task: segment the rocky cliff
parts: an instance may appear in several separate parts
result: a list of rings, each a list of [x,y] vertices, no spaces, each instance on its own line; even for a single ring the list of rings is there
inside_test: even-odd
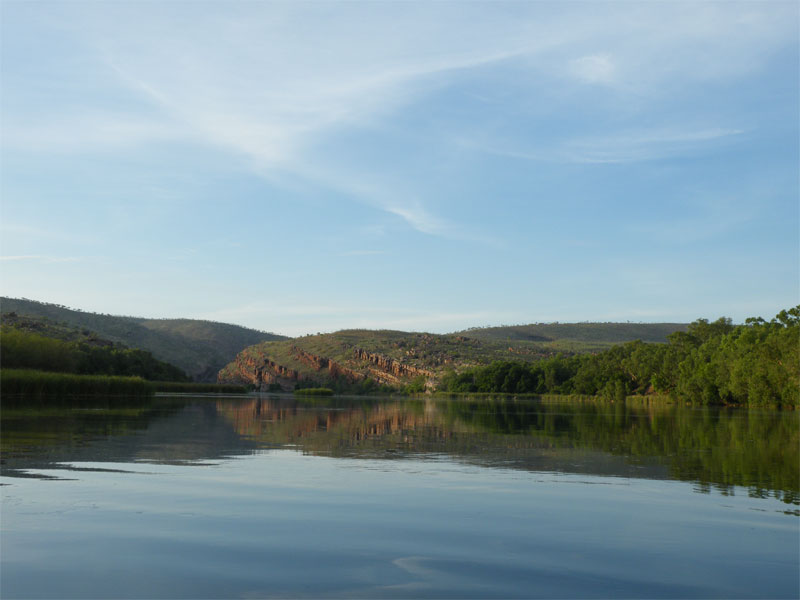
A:
[[[374,365],[383,372],[398,378],[414,378],[420,376],[428,378],[435,376],[433,372],[406,364],[381,354],[369,352],[359,348],[354,348],[354,357],[358,360],[366,361]]]
[[[276,384],[287,390],[294,389],[299,382],[313,382],[319,385],[324,385],[331,380],[343,380],[350,384],[366,380],[368,374],[346,366],[330,358],[312,353],[293,345],[290,349],[289,356],[290,364],[299,363],[297,368],[282,365],[268,355],[253,348],[239,354],[234,361],[220,371],[217,379],[221,383],[243,383],[253,385],[260,389],[265,389],[272,384]]]
[[[230,383],[234,382],[254,385],[260,389],[272,384],[277,384],[290,389],[294,387],[298,381],[305,379],[302,374],[295,370],[285,367],[266,357],[258,358],[243,352],[238,355],[235,360],[219,372],[217,379],[219,383]]]
[[[535,361],[551,351],[525,342],[514,342],[513,347],[506,342],[481,342],[464,335],[454,336],[384,330],[344,330],[335,333],[304,336],[290,340],[266,342],[247,348],[220,372],[219,381],[236,381],[260,386],[278,384],[285,389],[292,389],[300,385],[329,387],[340,392],[367,392],[385,385],[399,390],[413,384],[414,389],[421,390],[420,380],[424,380],[426,387],[433,387],[439,377],[446,373],[500,360],[514,360]]]
[[[334,379],[343,378],[351,382],[361,381],[365,379],[365,375],[350,368],[346,367],[331,359],[326,357],[317,355],[299,348],[292,346],[292,352],[299,361],[317,371],[327,369],[330,377]]]

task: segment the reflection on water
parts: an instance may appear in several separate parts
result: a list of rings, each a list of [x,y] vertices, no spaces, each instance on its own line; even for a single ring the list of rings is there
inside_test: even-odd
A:
[[[356,458],[422,458],[443,455],[487,467],[651,479],[675,479],[695,482],[697,492],[733,493],[733,486],[745,486],[752,497],[778,497],[788,504],[800,505],[800,430],[797,413],[744,409],[692,408],[676,405],[644,406],[616,403],[556,403],[505,398],[441,399],[328,398],[321,400],[300,400],[282,395],[243,399],[206,399],[163,398],[145,406],[108,409],[4,410],[1,437],[4,475],[24,476],[28,470],[54,463],[90,461],[146,461],[168,463],[218,460],[267,448],[289,447],[314,455]]]
[[[300,401],[282,395],[257,398],[159,398],[147,404],[106,408],[5,409],[2,414],[2,513],[0,543],[0,598],[261,598],[266,597],[417,598],[796,598],[800,593],[800,532],[798,528],[798,422],[796,413],[637,406],[598,403],[566,404],[504,399],[473,400],[345,398]]]

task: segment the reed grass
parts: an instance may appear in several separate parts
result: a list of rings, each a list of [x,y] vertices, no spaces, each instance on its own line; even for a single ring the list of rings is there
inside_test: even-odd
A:
[[[25,369],[1,369],[0,374],[0,392],[6,401],[8,396],[40,397],[45,396],[121,395],[138,396],[152,396],[155,390],[154,385],[139,377],[92,375],[80,375],[68,373],[59,373]]]
[[[313,388],[295,389],[293,394],[300,395],[323,396],[331,396],[335,393],[332,389],[319,387],[321,388]]]

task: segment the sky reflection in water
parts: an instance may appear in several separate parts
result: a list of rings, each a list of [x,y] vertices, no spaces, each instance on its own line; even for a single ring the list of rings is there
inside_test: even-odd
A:
[[[797,416],[783,413],[713,413],[676,408],[651,409],[488,402],[475,406],[438,401],[336,400],[334,406],[276,398],[238,401],[166,401],[121,413],[99,411],[3,412],[2,597],[289,597],[796,597],[798,593],[798,518],[791,450],[782,458],[790,464],[763,466],[760,481],[742,456],[776,457],[756,433],[788,437],[774,444],[790,449]],[[641,430],[648,426],[665,453],[632,454],[630,448],[649,449]],[[690,429],[702,440],[728,439],[727,448],[692,448]],[[728,464],[717,468],[711,458],[725,455],[741,463],[738,475]],[[668,444],[675,434],[687,445],[686,457],[678,456]],[[730,432],[741,432],[744,446],[738,451]],[[710,480],[719,471],[729,479]]]

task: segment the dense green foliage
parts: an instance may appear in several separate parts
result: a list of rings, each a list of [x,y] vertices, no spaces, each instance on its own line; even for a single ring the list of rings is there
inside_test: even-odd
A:
[[[403,388],[403,393],[410,395],[424,393],[427,387],[426,384],[426,378],[423,376],[418,376]]]
[[[28,369],[4,369],[0,370],[0,393],[2,393],[4,407],[14,403],[13,397],[21,395],[27,398],[45,396],[51,396],[55,398],[63,398],[67,396],[100,395],[152,395],[155,389],[153,384],[139,377],[101,376],[79,375],[71,373],[59,373],[39,371]]]
[[[4,326],[0,332],[0,362],[4,368],[31,369],[66,373],[81,374],[124,376],[134,376],[156,381],[188,381],[186,374],[176,367],[156,359],[147,351],[125,348],[109,343],[100,344],[81,341],[67,341],[41,335],[28,331]]]
[[[780,312],[770,323],[760,319],[748,319],[745,325],[734,326],[725,317],[713,322],[702,319],[690,324],[686,332],[671,333],[667,344],[648,344],[638,341],[620,345],[594,355],[561,356],[531,364],[505,361],[446,375],[437,389],[449,392],[565,394],[600,395],[610,399],[622,399],[632,394],[668,393],[674,397],[709,404],[728,403],[798,405],[800,393],[800,306]]]
[[[93,332],[98,336],[115,343],[151,352],[158,359],[177,366],[196,380],[212,382],[216,380],[217,372],[244,348],[263,341],[287,339],[285,337],[229,324],[189,319],[147,319],[136,317],[100,314],[70,309],[60,305],[2,297],[0,301],[3,312],[34,318]]]

